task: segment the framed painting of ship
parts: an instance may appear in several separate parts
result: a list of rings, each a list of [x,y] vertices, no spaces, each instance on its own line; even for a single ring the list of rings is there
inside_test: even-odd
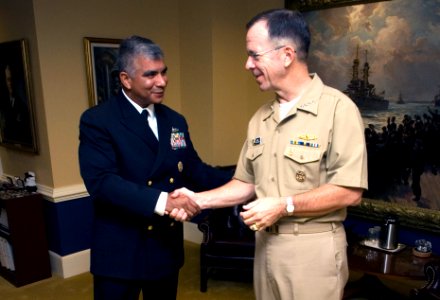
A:
[[[318,73],[325,83],[346,93],[358,106],[364,121],[368,155],[369,189],[364,195],[365,199],[360,207],[350,209],[350,213],[375,219],[382,220],[385,214],[394,214],[399,216],[402,225],[419,229],[440,233],[440,81],[440,61],[437,56],[440,51],[440,41],[438,37],[440,18],[438,14],[439,0],[393,0],[306,11],[303,13],[309,24],[312,35],[312,41],[309,56],[309,71]],[[304,1],[310,3],[317,1]]]

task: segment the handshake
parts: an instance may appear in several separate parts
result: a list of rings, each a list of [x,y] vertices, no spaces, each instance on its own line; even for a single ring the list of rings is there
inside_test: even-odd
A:
[[[186,188],[181,188],[174,191],[168,195],[167,201],[165,209],[165,213],[177,221],[187,221],[201,212],[202,208],[202,198],[201,196]]]
[[[273,224],[281,217],[287,216],[286,205],[286,201],[287,197],[276,197],[254,198],[254,187],[248,184],[246,192],[240,194],[240,191],[235,190],[231,193],[227,192],[221,195],[210,192],[195,193],[187,188],[181,188],[169,193],[165,210],[167,215],[177,221],[187,221],[198,214],[204,209],[230,206],[252,200],[243,206],[243,210],[240,215],[244,223],[251,229],[255,231],[260,231]],[[232,184],[227,187],[230,189]]]

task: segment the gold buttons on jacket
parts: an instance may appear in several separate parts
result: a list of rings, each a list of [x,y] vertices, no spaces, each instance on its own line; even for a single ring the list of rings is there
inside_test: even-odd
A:
[[[153,230],[153,226],[151,225],[150,224],[147,228],[148,232],[149,231]]]
[[[174,222],[171,222],[170,225],[170,227],[173,227],[175,225]]]
[[[174,183],[174,178],[170,178],[169,181],[171,184]]]
[[[151,186],[152,185],[152,181],[150,179],[147,183],[148,186]]]

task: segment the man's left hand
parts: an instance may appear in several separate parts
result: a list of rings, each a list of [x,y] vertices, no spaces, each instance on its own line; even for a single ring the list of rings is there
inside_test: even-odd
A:
[[[259,231],[275,223],[279,218],[283,216],[285,208],[285,202],[280,198],[274,198],[270,197],[268,198],[260,198],[247,204],[243,206],[244,211],[240,213],[240,214],[243,219],[245,224],[249,226],[253,231]]]

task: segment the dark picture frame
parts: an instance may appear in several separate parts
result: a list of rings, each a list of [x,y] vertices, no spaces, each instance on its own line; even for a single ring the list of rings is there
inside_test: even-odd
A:
[[[94,106],[105,101],[113,95],[120,89],[120,86],[116,64],[119,46],[122,39],[88,37],[84,37],[84,41],[88,94],[90,106]]]
[[[390,0],[285,0],[285,7],[289,9],[304,11],[333,8],[361,4],[365,4],[369,3],[387,1],[392,1]]]
[[[379,104],[386,98],[389,113],[388,122],[386,117],[380,122],[369,124],[381,113],[364,107],[355,101],[359,106],[364,120],[369,158],[369,190],[365,193],[361,206],[348,208],[349,214],[361,218],[381,222],[389,215],[397,216],[402,226],[434,233],[440,233],[440,156],[438,160],[440,134],[438,130],[425,140],[415,135],[409,136],[412,140],[409,144],[405,140],[391,151],[385,143],[383,129],[389,130],[389,126],[396,126],[405,130],[407,125],[416,130],[419,125],[425,130],[435,119],[439,120],[440,99],[439,82],[434,82],[440,73],[440,64],[434,57],[440,50],[435,35],[428,36],[430,20],[426,12],[435,11],[435,2],[428,0],[394,0],[392,1],[286,1],[286,7],[302,10],[312,32],[312,43],[309,55],[310,72],[317,72],[325,83],[347,93],[352,91],[355,85],[362,81],[364,71],[370,75],[368,83]],[[358,23],[353,26],[348,23],[352,12],[356,12]],[[378,137],[382,142],[376,145],[370,138],[373,131],[373,138]],[[412,53],[417,54],[418,62],[411,62]],[[394,123],[391,114],[397,113],[399,109],[399,114]],[[354,69],[357,64],[359,73],[356,79]],[[377,31],[381,33],[377,37],[370,35]],[[392,42],[400,40],[403,44]],[[349,94],[352,99],[356,94]],[[299,7],[300,2],[305,6]],[[409,116],[406,120],[404,114]],[[390,48],[386,47],[389,42]]]
[[[17,150],[21,150],[34,153],[38,153],[37,137],[35,123],[33,97],[31,85],[31,77],[28,44],[26,39],[4,42],[0,43],[0,145],[9,148]]]

